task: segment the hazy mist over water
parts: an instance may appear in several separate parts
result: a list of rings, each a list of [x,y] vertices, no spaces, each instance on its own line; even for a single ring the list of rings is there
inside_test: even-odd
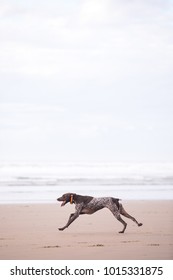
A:
[[[169,163],[162,163],[158,164],[150,163],[103,163],[99,162],[93,163],[76,163],[72,162],[68,163],[43,163],[39,162],[34,164],[28,163],[0,163],[0,203],[32,203],[36,202],[43,203],[52,203],[56,201],[56,197],[66,192],[75,192],[81,194],[86,194],[96,196],[109,196],[118,197],[122,199],[173,199],[173,164]]]

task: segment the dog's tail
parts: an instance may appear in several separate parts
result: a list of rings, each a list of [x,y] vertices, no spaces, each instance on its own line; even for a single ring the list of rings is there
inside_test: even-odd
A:
[[[112,200],[116,205],[118,209],[120,209],[120,205],[119,200],[122,200],[118,198],[112,198]]]

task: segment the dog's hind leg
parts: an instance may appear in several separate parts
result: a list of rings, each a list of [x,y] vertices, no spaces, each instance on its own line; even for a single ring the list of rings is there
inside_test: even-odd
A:
[[[127,226],[127,223],[122,219],[120,215],[116,216],[118,215],[114,215],[117,219],[119,221],[123,224],[124,227],[122,231],[119,231],[119,233],[124,233],[125,230]]]
[[[109,205],[107,208],[109,209],[117,220],[122,223],[124,227],[123,226],[123,230],[118,233],[124,233],[125,230],[127,226],[127,223],[121,218],[120,213],[118,209],[115,205]]]
[[[130,219],[134,222],[139,226],[142,226],[142,223],[138,223],[138,221],[133,217],[126,212],[121,203],[120,205],[120,209],[119,207],[120,213],[121,214],[126,217]]]

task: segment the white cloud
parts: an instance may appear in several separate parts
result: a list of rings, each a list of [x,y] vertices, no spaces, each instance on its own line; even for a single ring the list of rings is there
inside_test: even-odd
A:
[[[85,0],[87,1],[83,1],[83,6],[82,4],[81,10],[79,15],[79,19],[81,24],[101,24],[105,22],[107,20],[108,16],[108,10],[110,2],[109,0],[105,1],[106,0],[93,0],[95,1],[89,0]]]
[[[62,113],[66,110],[64,109],[66,108],[55,105],[46,105],[23,103],[1,103],[0,106],[0,114],[3,113],[14,114],[18,113],[21,114],[46,113],[51,113],[53,112]]]
[[[171,29],[169,28],[170,22],[166,17],[168,12],[163,12],[156,6],[154,2],[136,1],[128,1],[123,4],[119,1],[83,1],[80,9],[75,13],[55,14],[52,9],[53,18],[50,16],[50,8],[48,13],[39,10],[16,8],[17,18],[5,18],[5,22],[1,18],[3,29],[1,26],[1,42],[0,53],[1,65],[0,69],[1,73],[15,73],[21,75],[25,75],[52,78],[59,76],[63,81],[66,78],[82,79],[95,76],[96,78],[113,79],[115,75],[126,75],[136,67],[142,69],[144,75],[152,68],[147,66],[152,62],[155,73],[163,67],[171,68],[172,50],[172,42]]]
[[[35,141],[39,143],[44,138],[45,149],[49,147],[56,148],[57,141],[61,143],[61,153],[65,152],[71,139],[75,150],[82,154],[85,150],[81,143],[92,148],[92,154],[98,147],[98,142],[114,147],[114,143],[118,143],[121,151],[126,138],[130,136],[130,142],[134,149],[139,138],[144,145],[147,138],[153,141],[151,136],[157,138],[161,130],[172,139],[170,132],[170,125],[172,118],[172,69],[173,55],[172,18],[173,6],[171,1],[139,0],[125,1],[115,0],[51,1],[19,1],[15,2],[9,0],[0,2],[0,48],[1,98],[0,113],[1,119],[0,128],[3,133],[3,143],[7,151],[12,139],[15,131],[15,146],[20,148],[21,138],[28,144]],[[157,140],[158,146],[162,148],[161,141]],[[66,143],[65,148],[62,143]]]
[[[2,103],[0,106],[0,129],[2,134],[10,133],[11,135],[18,134],[19,140],[24,137],[27,141],[28,134],[36,135],[40,138],[45,133],[47,129],[50,130],[51,119],[55,118],[59,119],[65,112],[65,108],[56,105],[48,106],[50,105],[45,105],[21,103]],[[40,137],[39,136],[40,133]]]

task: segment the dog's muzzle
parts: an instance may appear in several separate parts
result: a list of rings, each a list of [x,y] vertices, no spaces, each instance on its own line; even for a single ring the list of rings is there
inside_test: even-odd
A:
[[[65,205],[67,203],[66,200],[61,199],[63,198],[58,198],[57,201],[62,202],[61,205],[61,207]]]

